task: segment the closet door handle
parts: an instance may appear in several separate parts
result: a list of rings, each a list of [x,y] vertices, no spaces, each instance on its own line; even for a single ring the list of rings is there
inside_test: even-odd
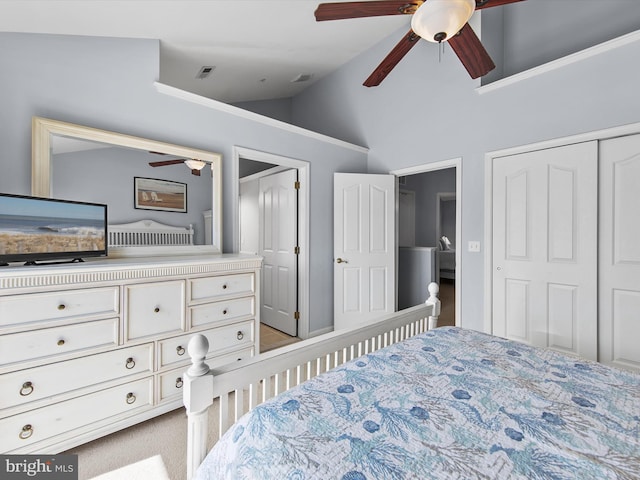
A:
[[[341,263],[348,263],[348,261],[344,259],[340,258],[337,258],[336,261],[336,263],[340,264]]]

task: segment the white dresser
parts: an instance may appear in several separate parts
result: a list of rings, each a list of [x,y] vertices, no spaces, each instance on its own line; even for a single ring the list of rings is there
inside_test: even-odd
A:
[[[194,256],[90,260],[84,263],[43,266],[0,267],[0,453],[57,453],[182,406],[182,373],[188,366],[187,343],[193,332],[203,333],[209,340],[208,364],[213,367],[251,356],[259,352],[259,333],[258,304],[260,257],[232,255]]]

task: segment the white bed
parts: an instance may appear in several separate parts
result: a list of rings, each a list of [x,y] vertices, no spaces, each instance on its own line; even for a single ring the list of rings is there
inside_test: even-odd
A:
[[[193,245],[194,228],[191,224],[187,227],[178,227],[164,224],[151,220],[146,219],[139,221],[121,224],[110,224],[108,227],[108,242],[109,248],[116,247],[157,246],[182,246]]]
[[[194,364],[184,376],[184,399],[188,417],[188,479],[255,479],[376,480],[476,478],[640,479],[640,375],[471,330],[450,327],[434,328],[439,310],[436,285],[431,283],[428,303],[390,315],[371,325],[332,333],[211,371],[202,360],[208,347],[202,336],[193,337],[188,348]],[[221,437],[207,454],[207,410],[214,401],[218,410]]]
[[[211,371],[204,361],[204,355],[208,350],[207,338],[197,334],[191,339],[188,348],[193,364],[183,377],[184,383],[183,397],[188,417],[187,479],[191,479],[208,451],[207,441],[208,409],[215,401],[218,411],[219,431],[214,433],[214,440],[220,438],[235,421],[261,403],[297,385],[359,356],[370,353],[436,327],[440,309],[437,284],[431,283],[429,287],[430,297],[424,304],[385,316],[377,321],[357,327],[333,332],[278,349],[232,364]]]

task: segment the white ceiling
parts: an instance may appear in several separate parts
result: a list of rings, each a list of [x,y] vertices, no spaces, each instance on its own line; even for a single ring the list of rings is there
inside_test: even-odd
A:
[[[323,22],[315,22],[314,11],[321,0],[0,0],[0,31],[160,39],[160,82],[227,103],[291,97],[403,26],[409,27],[410,16],[377,17]],[[201,66],[216,66],[213,72],[207,79],[195,79]],[[291,83],[299,74],[313,74],[312,80],[304,83]]]

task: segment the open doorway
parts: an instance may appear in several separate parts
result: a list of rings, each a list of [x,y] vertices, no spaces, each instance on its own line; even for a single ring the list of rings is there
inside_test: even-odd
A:
[[[233,176],[236,189],[234,207],[237,226],[234,230],[234,252],[256,254],[264,258],[260,284],[260,305],[261,329],[261,351],[265,351],[308,337],[308,281],[307,276],[308,254],[308,163],[293,159],[237,147],[234,151]]]
[[[406,308],[420,303],[428,297],[427,286],[429,282],[436,281],[440,286],[440,297],[442,304],[442,310],[438,325],[459,325],[460,269],[460,256],[461,218],[460,185],[461,179],[460,158],[391,172],[399,177],[398,252],[398,309]]]

